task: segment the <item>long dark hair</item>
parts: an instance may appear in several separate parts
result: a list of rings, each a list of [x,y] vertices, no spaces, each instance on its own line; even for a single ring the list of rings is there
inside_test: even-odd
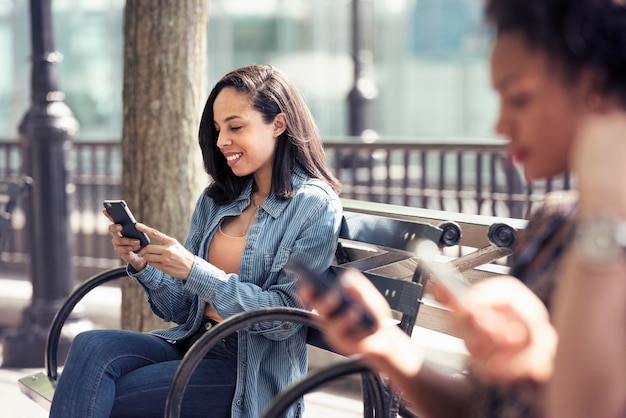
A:
[[[330,172],[326,166],[323,145],[314,120],[300,92],[290,80],[279,70],[269,65],[254,65],[237,69],[225,75],[213,88],[207,100],[201,119],[199,130],[199,142],[202,152],[205,169],[213,180],[206,190],[207,195],[220,204],[228,203],[240,195],[248,183],[251,175],[239,177],[234,174],[226,163],[226,159],[217,147],[217,134],[214,123],[214,102],[220,91],[226,87],[231,87],[250,97],[252,107],[261,113],[265,123],[271,123],[279,113],[284,113],[286,120],[286,129],[277,140],[272,172],[272,191],[278,198],[289,199],[294,193],[291,178],[292,171],[298,164],[310,177],[323,180],[337,192],[341,191],[340,183]]]
[[[545,51],[550,60],[556,63],[573,82],[584,69],[592,69],[600,73],[600,85],[596,86],[602,94],[618,98],[622,106],[626,108],[626,7],[622,1],[616,0],[486,0],[486,20],[493,26],[497,33],[513,32],[521,34],[530,47]]]

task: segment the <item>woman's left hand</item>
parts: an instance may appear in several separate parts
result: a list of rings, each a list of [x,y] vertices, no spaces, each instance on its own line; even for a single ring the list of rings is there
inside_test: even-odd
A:
[[[525,285],[516,278],[509,276],[501,276],[485,280],[474,284],[465,296],[463,306],[452,306],[452,326],[464,341],[471,356],[470,366],[479,377],[487,381],[506,384],[521,380],[530,380],[543,383],[551,376],[553,369],[553,361],[557,340],[556,332],[551,324],[547,310],[541,300]]]
[[[136,226],[138,230],[147,234],[152,243],[143,248],[137,255],[143,258],[152,266],[175,278],[186,280],[190,273],[194,263],[194,255],[189,251],[175,239],[166,235],[155,229],[137,222]]]

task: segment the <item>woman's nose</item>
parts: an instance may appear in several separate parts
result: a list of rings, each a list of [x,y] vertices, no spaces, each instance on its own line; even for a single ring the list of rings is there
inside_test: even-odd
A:
[[[497,120],[495,124],[494,129],[496,133],[505,137],[509,138],[511,134],[511,124],[509,120],[505,116],[504,112],[501,110]]]
[[[227,136],[223,131],[219,131],[217,134],[217,147],[219,148],[223,148],[229,145],[230,141],[227,137]]]

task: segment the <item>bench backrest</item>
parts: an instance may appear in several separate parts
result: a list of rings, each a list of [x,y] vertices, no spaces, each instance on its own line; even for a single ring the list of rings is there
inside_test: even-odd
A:
[[[527,220],[467,214],[409,207],[347,199],[342,199],[346,220],[357,214],[364,217],[359,220],[364,223],[369,219],[383,218],[397,227],[387,230],[391,235],[402,236],[405,226],[402,221],[413,224],[430,225],[441,233],[439,245],[443,253],[449,252],[453,255],[443,257],[438,261],[449,261],[460,269],[468,280],[472,282],[495,275],[509,273],[505,258],[510,254],[519,231],[525,228]],[[379,253],[390,248],[368,245],[366,239],[373,241],[379,239],[375,236],[382,231],[374,231],[368,234],[352,236],[366,248],[350,250],[353,256],[358,258],[341,265],[362,269],[380,275],[410,280],[419,262],[413,257],[415,253],[405,253],[400,249],[393,250],[385,255]],[[430,285],[427,280],[422,280],[424,294],[421,300],[423,304],[416,322],[418,326],[449,334],[453,333],[448,326],[448,310],[439,304],[431,297]],[[436,236],[431,229],[422,229],[424,236],[436,241]],[[411,251],[415,243],[409,243],[405,249]],[[341,237],[345,247],[351,244]],[[500,264],[492,264],[496,260],[500,260]]]

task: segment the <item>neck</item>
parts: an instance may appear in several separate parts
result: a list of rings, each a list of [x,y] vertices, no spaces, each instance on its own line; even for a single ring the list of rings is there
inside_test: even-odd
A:
[[[272,182],[272,178],[271,174],[269,175],[263,175],[263,173],[258,172],[254,174],[254,182],[252,190],[252,195],[264,197],[264,200],[270,194]]]
[[[250,198],[253,204],[253,205],[257,206],[261,204],[265,200],[266,200],[270,193],[270,188],[269,183],[266,187],[262,187],[256,180],[253,186]]]
[[[253,192],[250,197],[252,206],[254,206],[257,210],[263,202],[267,199],[268,195],[259,193],[260,192]]]

